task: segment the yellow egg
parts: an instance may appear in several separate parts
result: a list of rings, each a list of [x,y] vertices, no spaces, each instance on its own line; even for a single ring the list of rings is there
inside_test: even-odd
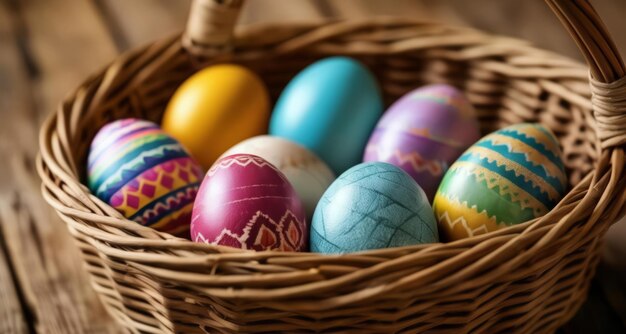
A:
[[[210,66],[198,72],[185,81],[176,91],[168,104],[162,120],[162,129],[178,140],[204,168],[208,169],[219,156],[233,145],[247,138],[266,133],[270,111],[269,95],[267,89],[259,77],[249,70],[241,66],[229,64]]]

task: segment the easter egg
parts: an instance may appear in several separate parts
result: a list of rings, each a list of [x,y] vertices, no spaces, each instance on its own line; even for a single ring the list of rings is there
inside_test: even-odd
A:
[[[308,229],[302,204],[295,191],[286,178],[277,168],[264,159],[257,156],[245,154],[235,154],[220,159],[211,167],[202,183],[194,205],[191,226],[191,235],[193,241],[245,249],[257,250],[304,251],[308,250]]]
[[[204,168],[208,169],[219,156],[230,147],[247,138],[267,132],[270,107],[269,97],[266,87],[259,77],[249,70],[241,66],[229,64],[211,66],[198,72],[186,80],[176,91],[169,102],[164,113],[162,123],[163,130],[178,140]]]
[[[162,131],[157,124],[148,121],[136,119],[123,119],[105,125],[93,139],[88,156],[87,179],[88,187],[96,196],[116,209],[129,219],[164,232],[187,237],[194,200],[203,176],[201,168],[177,141]]]
[[[327,163],[335,173],[339,174],[360,162],[368,138],[383,110],[382,98],[374,76],[360,63],[348,57],[331,57],[319,61],[307,67],[295,76],[289,83],[280,96],[275,106],[270,122],[269,133],[295,142],[309,149]]]
[[[393,164],[401,168],[415,179],[425,192],[431,201],[443,176],[448,168],[466,149],[480,138],[479,126],[472,106],[459,90],[449,85],[431,85],[411,91],[391,105],[377,124],[366,146],[363,161],[379,161]]]
[[[566,192],[567,182],[558,142],[553,134],[541,124],[522,123],[504,128],[487,135],[469,148],[450,168],[443,179],[434,200],[434,209],[442,235],[448,240],[456,240],[497,230],[510,225],[522,223],[545,214],[554,207]]]
[[[436,222],[431,207],[423,191],[407,173],[393,165],[380,162],[370,162],[360,164],[351,168],[337,178],[323,195],[316,209],[311,226],[311,251],[323,253],[344,253],[375,249],[438,242],[438,234]]]
[[[223,156],[238,154],[250,154],[258,156],[264,159],[273,165],[284,174],[302,201],[308,218],[312,216],[315,208],[324,191],[328,188],[335,178],[334,174],[327,165],[314,154],[302,146],[288,140],[274,136],[262,135],[245,140],[229,149]]]

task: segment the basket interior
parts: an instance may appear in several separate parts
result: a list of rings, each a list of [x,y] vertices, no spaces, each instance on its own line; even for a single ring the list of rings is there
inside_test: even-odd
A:
[[[364,28],[360,31],[334,35],[289,52],[274,52],[277,47],[304,32],[280,26],[243,34],[233,55],[211,59],[199,59],[188,54],[181,46],[177,38],[155,44],[145,50],[127,55],[107,72],[111,83],[91,102],[78,126],[80,130],[72,140],[76,145],[74,160],[82,179],[85,175],[85,162],[90,142],[102,125],[115,119],[127,117],[139,117],[159,122],[168,100],[179,85],[194,72],[205,66],[221,62],[239,63],[257,72],[267,85],[274,102],[291,78],[308,65],[318,59],[335,55],[349,56],[360,60],[373,71],[378,80],[387,106],[410,90],[429,83],[449,83],[463,90],[477,110],[483,135],[507,125],[522,122],[541,122],[552,130],[560,140],[570,186],[577,184],[592,168],[599,155],[599,146],[596,139],[589,95],[586,70],[583,65],[554,54],[532,48],[525,42],[503,38],[498,39],[474,30],[446,28],[433,24],[421,24],[413,27],[376,26]],[[275,40],[259,43],[268,32],[278,36]],[[393,50],[400,43],[415,44],[398,51]],[[464,37],[471,42],[460,39],[456,42],[453,37]]]

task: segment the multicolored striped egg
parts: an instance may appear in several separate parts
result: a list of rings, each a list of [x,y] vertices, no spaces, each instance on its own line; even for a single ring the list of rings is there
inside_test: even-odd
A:
[[[450,168],[443,179],[434,200],[434,210],[442,235],[448,240],[456,240],[489,232],[511,225],[522,223],[545,214],[555,206],[567,191],[567,181],[558,141],[553,134],[540,124],[523,123],[507,127],[489,134],[468,149]]]
[[[191,226],[191,235],[193,241],[244,249],[258,250],[303,251],[308,250],[308,226],[303,205],[296,192],[282,172],[263,158],[249,154],[235,154],[218,159],[205,176],[194,205]]]
[[[409,92],[393,104],[382,117],[370,137],[365,150],[363,161],[378,161],[390,163],[401,168],[417,181],[431,201],[443,176],[448,168],[466,149],[480,138],[479,126],[475,116],[474,108],[459,90],[451,86],[442,84],[426,86]]]
[[[176,235],[187,237],[194,200],[203,176],[201,168],[177,141],[162,131],[157,124],[148,121],[136,119],[122,119],[106,125],[98,132],[91,145],[88,160],[87,176],[88,186],[95,195],[119,211],[126,217],[143,225]]]

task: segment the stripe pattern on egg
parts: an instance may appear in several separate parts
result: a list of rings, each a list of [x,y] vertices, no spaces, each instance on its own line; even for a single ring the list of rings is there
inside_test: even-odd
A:
[[[480,139],[479,127],[473,107],[461,91],[450,85],[429,85],[409,92],[391,105],[380,120],[371,135],[365,150],[363,161],[377,161],[386,162],[399,167],[409,174],[424,190],[430,201],[434,196],[441,180],[448,168],[467,148]]]
[[[490,232],[510,225],[519,224],[543,215],[550,211],[559,201],[567,190],[567,181],[559,145],[554,135],[547,129],[539,124],[522,123],[499,130],[486,136],[468,149],[450,168],[443,179],[434,200],[433,206],[440,230],[447,240],[455,240]]]
[[[187,236],[193,204],[203,173],[200,167],[177,141],[166,134],[154,123],[148,121],[135,119],[123,119],[109,124],[102,128],[93,140],[88,160],[88,186],[96,196],[108,203],[126,217],[143,225],[177,235]]]

